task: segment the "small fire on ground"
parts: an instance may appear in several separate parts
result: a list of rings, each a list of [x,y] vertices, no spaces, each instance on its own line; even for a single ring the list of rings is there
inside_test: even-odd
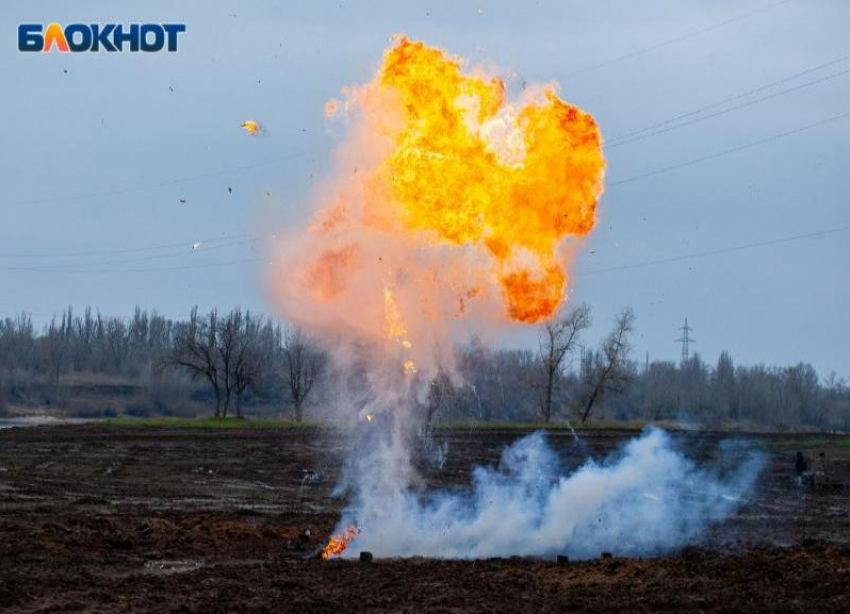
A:
[[[330,537],[328,543],[322,552],[322,560],[328,560],[334,557],[340,556],[347,548],[350,543],[356,538],[359,533],[359,529],[354,526],[350,526],[343,531]]]

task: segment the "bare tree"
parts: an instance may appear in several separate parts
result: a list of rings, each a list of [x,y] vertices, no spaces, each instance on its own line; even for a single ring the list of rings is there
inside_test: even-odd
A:
[[[199,387],[206,393],[200,398],[210,406],[215,395],[216,415],[242,414],[249,407],[294,406],[297,417],[303,420],[307,405],[317,402],[323,363],[322,354],[300,330],[286,330],[272,320],[237,310],[224,316],[214,311],[201,315],[195,309],[189,321],[178,322],[138,308],[129,319],[105,316],[92,307],[77,315],[69,308],[37,331],[28,316],[0,319],[0,400],[16,411],[74,398],[77,386],[93,387],[117,411],[183,413]],[[461,419],[525,421],[556,417],[564,400],[588,420],[603,415],[624,420],[643,417],[652,420],[684,416],[710,424],[727,421],[782,430],[803,427],[850,429],[850,384],[838,374],[822,379],[806,362],[790,367],[736,365],[726,352],[711,366],[695,354],[687,361],[648,361],[638,373],[627,356],[631,319],[621,315],[616,330],[596,350],[583,352],[579,366],[571,361],[577,328],[541,328],[538,348],[491,349],[478,342],[455,347],[457,381],[439,374],[421,408],[423,420]],[[366,370],[368,347],[365,343],[347,370],[338,374],[344,394],[354,398],[367,394]],[[139,393],[116,400],[108,387],[98,391],[93,374],[117,372],[138,382]],[[164,378],[153,368],[163,366],[180,366],[180,377]],[[183,372],[202,382],[188,389]],[[69,372],[76,374],[66,387],[64,379]]]
[[[249,387],[254,386],[263,374],[264,363],[260,345],[260,334],[263,324],[262,318],[251,317],[250,313],[246,313],[236,347],[232,358],[233,378],[233,390],[236,396],[236,410],[238,418],[242,418],[242,396]]]
[[[13,380],[18,371],[33,367],[34,362],[35,332],[30,316],[22,314],[14,318],[7,318],[0,322],[0,372],[4,372]]]
[[[45,357],[46,369],[52,382],[54,389],[58,392],[61,375],[65,371],[67,364],[68,351],[67,332],[68,332],[65,315],[64,313],[61,324],[57,324],[55,318],[52,319],[44,336],[45,344]]]
[[[127,333],[127,328],[123,321],[114,317],[107,319],[106,330],[106,341],[116,373],[121,372],[124,361],[127,356],[129,348],[129,339]]]
[[[785,385],[788,390],[790,398],[795,402],[794,413],[802,421],[806,423],[821,426],[823,422],[823,415],[819,406],[819,378],[817,372],[811,364],[801,362],[794,366],[786,368],[784,372]]]
[[[191,313],[189,321],[180,327],[175,335],[173,351],[167,360],[167,364],[184,368],[189,371],[194,379],[206,379],[213,389],[216,400],[215,416],[219,417],[221,413],[222,392],[224,375],[221,368],[217,344],[219,324],[216,311],[212,310],[208,316],[200,316],[196,306]]]
[[[430,425],[436,416],[442,414],[450,398],[454,393],[454,386],[448,374],[440,368],[435,378],[430,383],[427,404],[425,410],[425,414],[426,424]]]
[[[548,322],[542,327],[539,337],[538,355],[542,374],[542,382],[534,383],[539,389],[539,402],[541,415],[545,422],[550,422],[552,415],[553,399],[563,374],[566,358],[571,355],[577,345],[580,333],[591,325],[591,312],[587,305],[580,305],[566,313]]]
[[[592,368],[587,371],[594,381],[582,416],[582,422],[586,422],[594,405],[607,391],[616,392],[621,392],[630,380],[629,366],[627,360],[630,349],[629,336],[633,329],[635,316],[631,308],[625,308],[616,316],[614,329],[604,341],[600,351],[596,353]]]
[[[712,375],[710,385],[712,399],[711,408],[714,414],[714,420],[719,422],[725,419],[737,419],[737,408],[735,404],[735,377],[734,364],[729,352],[723,351],[720,355],[715,369]]]
[[[241,310],[237,308],[230,312],[221,323],[216,346],[217,357],[220,365],[221,376],[224,399],[223,416],[227,417],[229,412],[231,399],[236,383],[236,359],[239,352],[244,325],[244,316]]]
[[[469,402],[464,404],[467,411],[466,419],[489,421],[493,419],[494,412],[500,405],[498,374],[495,351],[476,336],[472,338],[468,346],[461,348],[458,353],[458,366],[464,373],[467,385],[466,390],[471,396],[467,396]]]
[[[295,413],[295,419],[300,422],[303,418],[304,405],[317,379],[323,370],[324,364],[323,357],[303,330],[298,327],[288,327],[284,333],[283,342],[283,352],[287,370],[289,394]]]
[[[95,327],[95,321],[92,315],[92,311],[91,307],[86,307],[83,318],[79,317],[74,318],[74,366],[75,370],[80,371],[90,367],[90,360],[94,350],[93,346]]]

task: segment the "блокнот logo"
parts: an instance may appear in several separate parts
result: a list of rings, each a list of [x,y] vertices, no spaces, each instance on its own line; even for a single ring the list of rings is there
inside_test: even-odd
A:
[[[61,53],[74,52],[97,51],[119,52],[123,51],[138,52],[177,51],[178,33],[186,31],[185,24],[104,24],[91,24],[73,23],[64,27],[55,22],[47,25],[39,24],[19,24],[18,29],[18,49],[23,52],[49,52],[55,49]]]

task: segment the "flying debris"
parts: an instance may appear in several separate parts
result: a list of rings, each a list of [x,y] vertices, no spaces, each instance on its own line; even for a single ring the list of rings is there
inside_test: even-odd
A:
[[[240,126],[247,132],[252,135],[257,135],[261,132],[261,127],[259,123],[255,121],[251,120],[245,120]]]

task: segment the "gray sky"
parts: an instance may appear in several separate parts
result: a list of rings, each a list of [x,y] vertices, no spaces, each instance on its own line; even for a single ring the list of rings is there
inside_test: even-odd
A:
[[[577,256],[573,298],[592,304],[595,322],[589,344],[605,332],[617,309],[630,304],[637,313],[636,357],[677,359],[676,329],[687,315],[700,353],[711,363],[724,348],[740,363],[788,364],[807,359],[821,371],[850,375],[850,285],[848,232],[648,266],[641,263],[848,226],[850,117],[757,146],[636,181],[618,182],[802,127],[850,111],[850,73],[715,117],[615,148],[616,137],[681,115],[849,54],[850,3],[840,0],[577,0],[526,2],[142,2],[16,2],[0,4],[0,186],[0,317],[27,310],[40,325],[68,304],[80,310],[88,303],[111,315],[128,315],[136,304],[175,317],[185,317],[192,305],[269,309],[262,290],[260,255],[245,238],[267,230],[304,222],[312,181],[326,170],[339,130],[326,124],[322,105],[344,85],[368,81],[395,31],[478,62],[493,63],[532,82],[559,81],[563,98],[594,113],[608,142],[608,189],[600,204],[600,223]],[[17,24],[54,22],[185,22],[177,54],[26,54],[17,52]],[[740,104],[849,69],[849,59],[727,105]],[[249,138],[238,126],[245,119],[256,119],[268,128],[264,138]]]

